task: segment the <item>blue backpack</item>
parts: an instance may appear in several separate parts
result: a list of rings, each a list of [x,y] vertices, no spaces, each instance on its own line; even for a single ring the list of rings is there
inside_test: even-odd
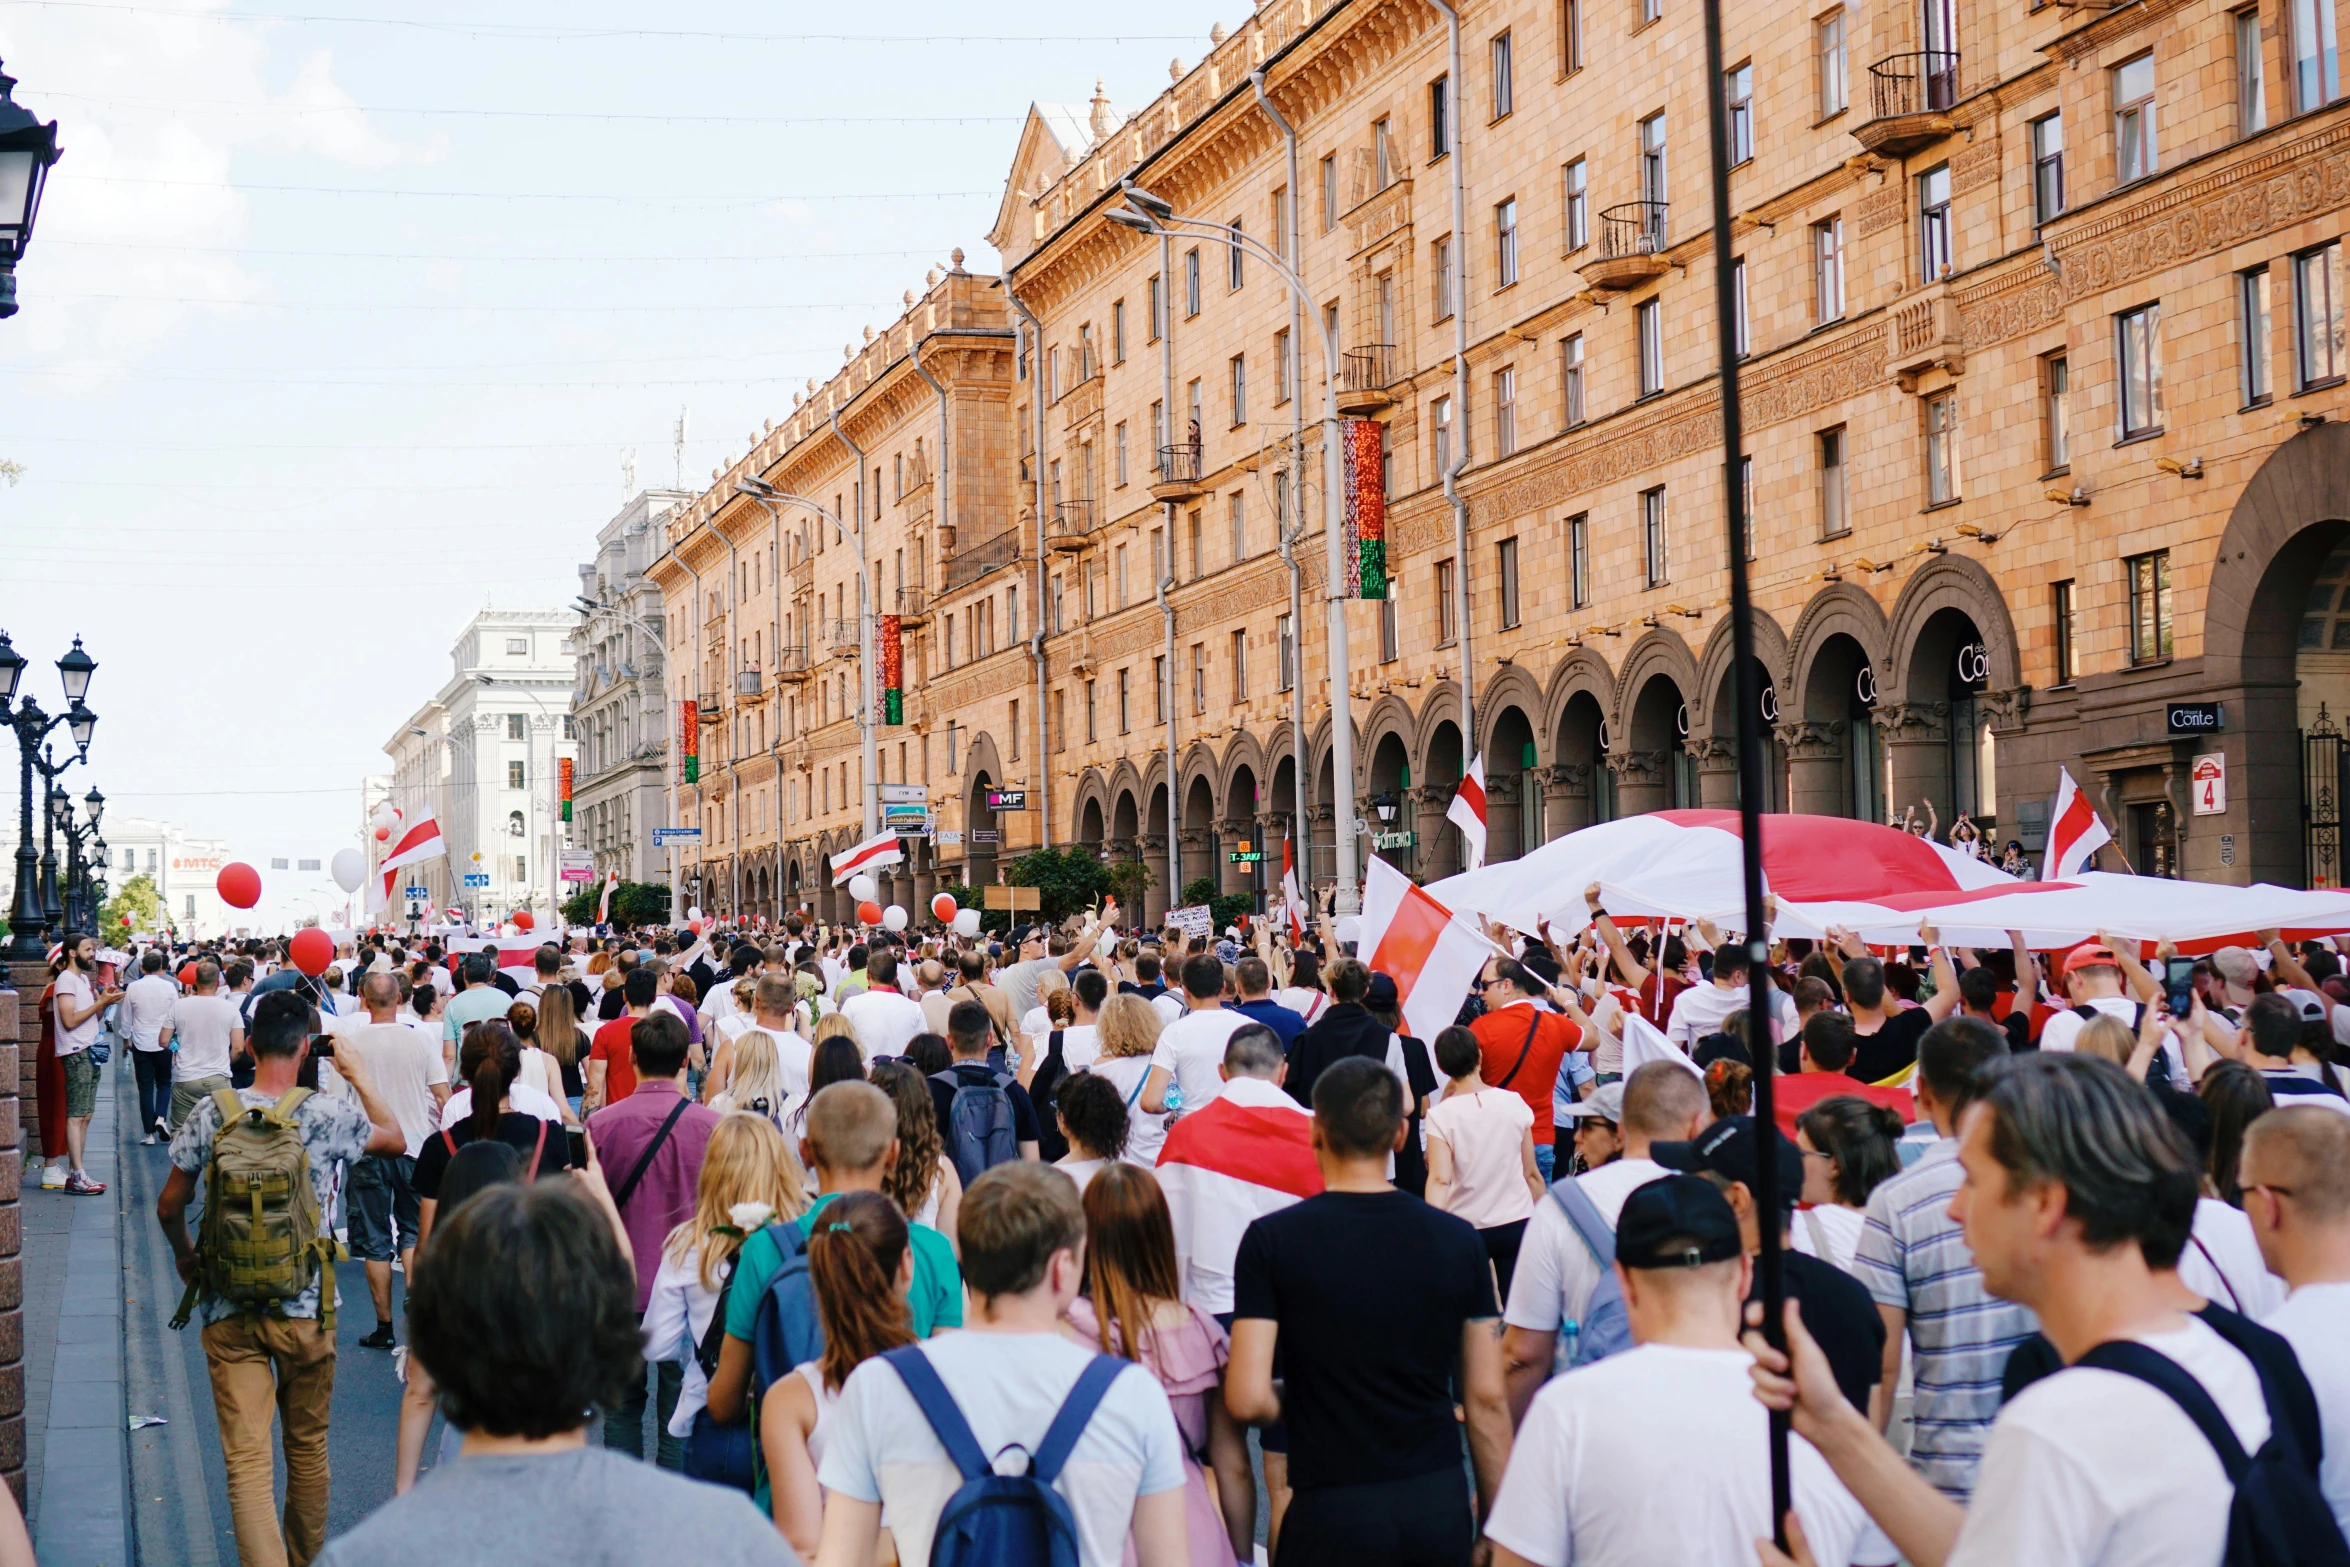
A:
[[[975,1084],[964,1080],[957,1068],[951,1067],[931,1079],[948,1085],[953,1095],[947,1124],[942,1128],[947,1156],[952,1160],[966,1189],[984,1171],[1020,1158],[1015,1114],[1008,1090],[1017,1081],[1009,1072],[992,1071],[988,1081]]]
[[[1109,1386],[1130,1363],[1109,1355],[1095,1355],[1074,1384],[1021,1475],[997,1474],[953,1398],[918,1345],[893,1350],[882,1356],[897,1372],[962,1476],[962,1485],[947,1499],[938,1521],[929,1558],[930,1567],[1080,1567],[1079,1541],[1069,1504],[1052,1486]]]
[[[801,1364],[819,1358],[825,1349],[825,1337],[810,1275],[806,1242],[795,1223],[779,1222],[768,1227],[782,1254],[782,1263],[767,1283],[757,1306],[751,1343],[753,1354],[752,1386],[754,1394],[762,1394]]]
[[[1633,1348],[1628,1313],[1614,1269],[1615,1255],[1614,1231],[1587,1196],[1571,1177],[1552,1185],[1549,1194],[1594,1258],[1601,1274],[1580,1323],[1567,1325],[1576,1329],[1564,1359],[1567,1369],[1583,1366]]]

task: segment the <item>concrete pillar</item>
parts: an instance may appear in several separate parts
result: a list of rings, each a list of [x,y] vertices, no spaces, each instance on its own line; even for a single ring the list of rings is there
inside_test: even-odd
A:
[[[1842,814],[1848,760],[1844,743],[1849,728],[1843,720],[1821,721],[1804,720],[1780,725],[1777,732],[1788,757],[1789,781],[1788,809],[1795,813],[1835,815]]]
[[[1162,922],[1166,911],[1173,906],[1171,899],[1175,890],[1171,885],[1164,837],[1153,837],[1144,840],[1142,859],[1150,878],[1150,884],[1144,896],[1144,923],[1155,928]]]
[[[1524,819],[1520,788],[1536,786],[1530,772],[1494,773],[1486,782],[1488,838],[1486,861],[1492,863],[1517,858],[1530,846],[1523,844]]]
[[[1880,722],[1888,737],[1889,756],[1887,798],[1893,816],[1898,817],[1903,810],[1931,801],[1936,819],[1945,831],[1953,818],[1949,772],[1949,705],[1944,702],[1911,702],[1880,708]]]
[[[1545,812],[1544,825],[1547,836],[1552,839],[1594,824],[1596,814],[1592,786],[1592,766],[1584,763],[1554,764],[1543,776],[1541,784],[1545,792]]]
[[[1204,828],[1186,828],[1179,833],[1178,842],[1181,858],[1181,872],[1170,893],[1179,903],[1183,896],[1183,888],[1202,878],[1215,879],[1218,871],[1212,859],[1214,845],[1212,830]]]
[[[1686,749],[1697,762],[1700,806],[1707,809],[1735,810],[1738,806],[1738,761],[1735,741],[1718,737],[1698,737],[1686,741]]]
[[[1300,867],[1301,886],[1307,889],[1310,897],[1319,877],[1334,875],[1335,855],[1334,808],[1325,802],[1311,805],[1307,829],[1308,852],[1306,865]]]
[[[1456,829],[1444,818],[1456,788],[1453,784],[1419,785],[1405,792],[1411,810],[1417,842],[1411,862],[1419,878],[1427,882],[1457,873],[1462,868],[1462,845]]]
[[[1637,751],[1629,750],[1609,755],[1607,762],[1616,775],[1619,814],[1625,816],[1667,809],[1671,803],[1670,755],[1666,749]]]

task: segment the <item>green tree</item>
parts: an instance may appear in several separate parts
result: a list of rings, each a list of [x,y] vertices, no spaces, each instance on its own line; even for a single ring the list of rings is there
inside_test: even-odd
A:
[[[133,929],[154,930],[165,922],[163,902],[152,877],[142,873],[131,877],[100,912],[100,933],[111,942],[120,941]]]
[[[1111,860],[1105,867],[1105,875],[1110,892],[1117,900],[1124,923],[1131,925],[1140,920],[1146,892],[1157,882],[1149,868],[1139,857],[1119,857]]]
[[[1097,903],[1110,886],[1110,877],[1095,851],[1081,844],[1058,850],[1042,848],[1027,853],[1013,863],[1007,877],[1012,886],[1037,888],[1039,895],[1039,918],[1054,924]]]
[[[986,910],[983,906],[983,889],[963,884],[941,884],[935,891],[955,897],[958,909],[980,910],[982,932],[999,936],[1008,933],[1012,917],[1008,912]],[[930,917],[926,907],[920,914],[923,920],[928,921]]]
[[[1211,905],[1217,896],[1216,884],[1213,878],[1203,876],[1186,883],[1182,886],[1179,907]]]
[[[615,886],[610,911],[611,922],[619,926],[665,923],[670,917],[671,893],[667,884],[622,881]],[[577,925],[594,924],[602,891],[601,884],[592,884],[565,901],[561,907],[565,921]]]

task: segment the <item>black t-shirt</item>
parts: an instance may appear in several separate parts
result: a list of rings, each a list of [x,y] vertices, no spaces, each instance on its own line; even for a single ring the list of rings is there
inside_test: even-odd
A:
[[[1013,1110],[1016,1140],[1020,1142],[1041,1142],[1039,1123],[1033,1101],[1028,1091],[1015,1081],[1004,1086]],[[935,1075],[928,1080],[942,1136],[947,1136],[952,1125],[952,1105],[956,1089]],[[1001,1068],[978,1062],[956,1063],[951,1069],[963,1085],[978,1087],[991,1083]]]
[[[1782,1252],[1786,1296],[1799,1302],[1803,1324],[1826,1354],[1844,1397],[1858,1410],[1867,1411],[1871,1391],[1881,1380],[1886,1326],[1870,1293],[1856,1278],[1827,1261],[1785,1247]],[[1758,1267],[1749,1300],[1759,1301],[1761,1284]]]
[[[535,1149],[539,1149],[539,1177],[543,1179],[560,1172],[570,1165],[570,1145],[563,1126],[511,1109],[500,1116],[498,1138],[518,1151],[527,1165]],[[442,1179],[455,1152],[474,1140],[471,1117],[427,1138],[418,1156],[412,1178],[413,1187],[420,1199],[437,1201]],[[545,1131],[543,1148],[540,1143],[541,1128]]]
[[[1499,1315],[1486,1250],[1474,1227],[1405,1193],[1326,1192],[1251,1222],[1238,1248],[1235,1269],[1235,1317],[1272,1320],[1279,1325],[1291,1483],[1298,1488],[1397,1481],[1460,1468],[1464,1460],[1453,1385],[1464,1323]]]
[[[1915,1064],[1920,1041],[1935,1021],[1926,1007],[1905,1008],[1887,1019],[1875,1033],[1857,1037],[1855,1057],[1845,1070],[1863,1083],[1877,1083]]]

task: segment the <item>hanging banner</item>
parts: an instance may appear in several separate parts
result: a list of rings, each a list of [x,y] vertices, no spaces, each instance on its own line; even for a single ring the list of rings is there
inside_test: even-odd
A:
[[[895,615],[878,616],[880,678],[883,689],[883,707],[882,722],[887,725],[903,724],[902,653],[901,619]]]
[[[687,784],[697,784],[699,779],[698,735],[700,726],[697,700],[682,700],[679,705],[679,751],[681,771],[681,781]]]
[[[1342,421],[1344,472],[1344,523],[1347,533],[1347,596],[1381,601],[1389,597],[1385,552],[1385,511],[1382,427],[1375,419]]]
[[[557,763],[559,792],[560,819],[567,824],[573,820],[572,800],[573,794],[574,760],[570,758],[559,758]]]

